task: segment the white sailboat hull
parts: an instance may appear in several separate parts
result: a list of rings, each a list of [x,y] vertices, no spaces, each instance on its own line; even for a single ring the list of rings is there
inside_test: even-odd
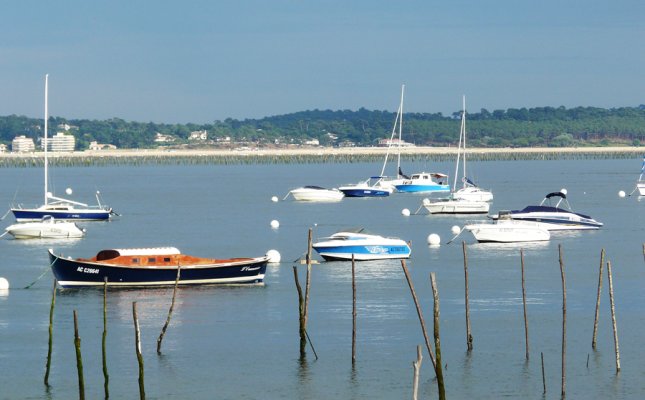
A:
[[[35,222],[19,223],[11,225],[5,229],[7,233],[11,234],[14,238],[19,239],[46,238],[50,239],[71,238],[80,238],[84,236],[84,231],[74,223],[61,221],[44,221],[42,222]]]
[[[501,220],[496,223],[486,223],[465,225],[464,229],[470,231],[478,242],[492,242],[507,243],[522,242],[545,241],[550,240],[550,232],[539,224],[529,222],[510,220]]]
[[[453,199],[443,199],[431,200],[425,199],[422,204],[426,210],[432,214],[484,214],[489,212],[490,204],[483,201],[476,201]]]
[[[453,193],[453,198],[474,201],[479,201],[488,202],[493,200],[493,196],[492,192],[478,187],[466,187],[461,189],[460,189]]]

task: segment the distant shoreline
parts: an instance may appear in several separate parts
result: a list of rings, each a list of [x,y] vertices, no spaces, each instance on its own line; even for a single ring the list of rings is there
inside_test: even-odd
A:
[[[332,148],[253,149],[153,149],[103,150],[68,152],[48,152],[51,165],[76,166],[166,164],[246,164],[371,162],[384,159],[389,149],[382,147],[360,147]],[[640,158],[645,154],[645,147],[622,146],[624,147],[583,147],[549,148],[538,147],[524,148],[468,148],[468,158],[473,161],[583,159]],[[401,157],[406,160],[419,161],[448,161],[456,159],[457,147],[408,147],[400,149]],[[31,153],[0,153],[0,167],[24,167],[43,165],[44,152]],[[390,157],[396,157],[399,149],[390,149]]]

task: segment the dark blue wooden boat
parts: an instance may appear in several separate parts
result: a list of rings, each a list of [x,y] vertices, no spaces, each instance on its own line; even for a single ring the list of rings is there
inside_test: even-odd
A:
[[[108,286],[130,287],[135,286],[166,286],[175,284],[178,267],[181,267],[179,285],[231,284],[263,284],[268,257],[217,259],[198,257],[183,254],[174,247],[156,248],[107,249],[99,251],[94,258],[73,258],[57,255],[49,248],[49,255],[52,271],[60,286],[64,288],[98,286],[103,285],[106,277]]]

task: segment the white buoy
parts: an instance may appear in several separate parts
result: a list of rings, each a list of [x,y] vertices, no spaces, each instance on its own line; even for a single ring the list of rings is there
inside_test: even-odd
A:
[[[277,196],[273,196],[271,199],[272,202],[278,202],[279,200]]]
[[[279,221],[275,220],[272,220],[270,224],[272,228],[277,229],[279,226],[280,225]]]
[[[6,278],[0,277],[0,290],[8,290],[9,288],[9,282]]]
[[[73,192],[71,188],[67,188],[66,190],[66,194],[68,195],[72,195]]]
[[[401,212],[402,215],[405,216],[410,216],[410,210],[406,208],[404,208]]]
[[[266,255],[269,259],[268,262],[271,263],[280,263],[281,259],[281,257],[280,253],[276,250],[272,250],[274,249],[267,251]]]
[[[453,235],[456,235],[460,233],[461,229],[459,226],[455,225],[456,226],[452,226],[451,231]]]
[[[566,188],[563,188],[559,191],[565,195],[568,193]]]
[[[621,191],[618,192],[618,196],[622,198],[623,198],[627,195],[626,194],[625,192],[621,190]]]
[[[424,198],[422,202],[423,205],[425,206],[430,205],[431,202],[430,201],[428,198]]]
[[[435,233],[431,234],[427,237],[427,241],[429,245],[433,245],[433,246],[441,244],[440,243],[440,236],[437,234],[433,234]]]

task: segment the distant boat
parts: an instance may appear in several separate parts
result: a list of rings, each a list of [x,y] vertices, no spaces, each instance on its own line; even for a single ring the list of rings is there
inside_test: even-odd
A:
[[[440,198],[432,199],[424,198],[421,205],[431,214],[485,214],[489,212],[490,206],[488,202],[458,199],[449,198]]]
[[[547,194],[540,204],[536,206],[528,206],[520,210],[513,210],[507,212],[513,220],[530,221],[537,222],[545,228],[549,230],[591,230],[598,229],[603,226],[603,223],[597,221],[590,216],[572,211],[572,210],[567,200],[566,189],[559,192],[554,192]],[[499,214],[490,216],[493,219],[499,219],[503,212]],[[552,205],[553,199],[557,199],[556,205]]]
[[[63,288],[97,286],[103,285],[107,277],[107,285],[122,287],[141,286],[145,287],[174,285],[179,267],[181,267],[179,285],[232,284],[255,284],[262,283],[265,275],[268,257],[218,259],[197,257],[182,254],[177,248],[167,247],[163,248],[146,248],[112,249],[99,251],[93,258],[71,258],[56,254],[49,248],[49,257],[52,270],[57,281]]]
[[[335,188],[329,189],[317,186],[306,186],[291,190],[289,193],[295,200],[300,201],[310,201],[314,202],[331,201],[340,201],[345,196],[343,192]]]
[[[45,75],[45,102],[44,125],[44,136],[43,140],[44,154],[44,205],[33,208],[26,208],[21,205],[13,206],[11,210],[17,222],[34,221],[41,221],[44,216],[51,216],[58,220],[107,220],[114,214],[111,208],[101,205],[99,197],[99,192],[96,193],[97,205],[93,206],[78,202],[54,196],[48,189],[48,112],[48,75]],[[71,189],[67,189],[67,195],[71,194]]]
[[[363,228],[355,228],[341,231],[320,240],[311,246],[327,261],[342,260],[351,260],[353,255],[355,260],[363,261],[368,260],[391,259],[398,259],[409,258],[411,250],[408,244],[404,240],[397,238],[390,238],[377,235],[366,232]]]
[[[384,197],[389,196],[393,192],[393,188],[379,185],[383,177],[379,176],[375,176],[356,184],[350,184],[337,188],[347,197]]]
[[[390,141],[382,169],[381,174],[381,179],[376,185],[394,190],[398,192],[408,193],[423,192],[446,192],[450,191],[450,187],[447,183],[437,182],[441,180],[447,179],[447,175],[440,173],[428,173],[424,172],[411,174],[409,177],[403,173],[400,163],[401,144],[403,143],[402,135],[403,127],[403,107],[404,91],[405,85],[402,85],[400,103],[391,136]],[[393,147],[398,150],[396,176],[392,177],[385,176],[385,171],[390,151]],[[398,141],[394,141],[395,136],[398,131]]]
[[[485,242],[506,243],[544,241],[550,240],[550,233],[541,223],[527,221],[515,220],[508,215],[501,214],[500,218],[493,223],[488,223],[468,224],[463,228],[470,232],[478,242],[487,243]]]
[[[85,233],[84,229],[80,228],[73,222],[58,220],[50,216],[48,216],[37,222],[31,222],[17,223],[9,226],[4,230],[17,239],[45,238],[52,239],[75,238],[79,238],[83,237]]]
[[[643,159],[640,175],[636,184],[636,188],[632,192],[633,195],[634,191],[638,190],[639,194],[639,196],[645,196],[645,179],[644,181],[643,176],[645,173],[645,156]]]
[[[455,171],[452,198],[474,201],[482,201],[487,202],[493,200],[493,195],[491,191],[478,187],[472,180],[467,177],[466,162],[467,155],[466,148],[466,118],[465,95],[462,99],[462,114],[460,134],[456,167]],[[457,179],[459,175],[460,153],[462,160],[462,167],[461,174],[462,188],[457,189]]]

